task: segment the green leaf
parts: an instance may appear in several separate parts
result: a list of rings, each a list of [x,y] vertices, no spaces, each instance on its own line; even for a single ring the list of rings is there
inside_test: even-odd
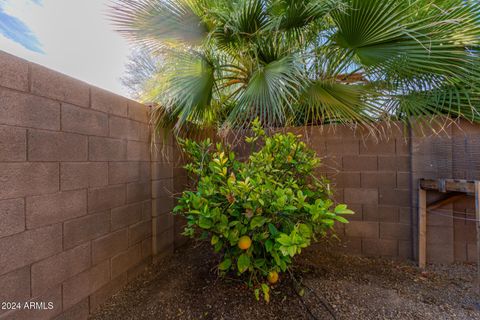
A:
[[[211,239],[211,244],[214,245],[218,242],[219,238],[217,237],[219,236],[213,235]]]
[[[272,250],[274,245],[272,240],[269,239],[269,241],[268,239],[265,243],[265,248],[267,252],[270,252]]]
[[[230,242],[230,243],[234,244],[238,241],[239,237],[239,230],[237,229],[233,229],[229,231],[228,239]]]
[[[250,259],[248,255],[244,254],[243,254],[239,256],[237,263],[237,267],[239,272],[242,273],[246,271],[249,268],[250,264]]]
[[[294,245],[289,247],[288,246],[287,253],[288,251],[288,256],[289,254],[292,258],[297,252],[297,246]]]
[[[262,283],[261,286],[265,301],[268,303],[269,303],[270,299],[270,289],[268,285],[264,283]]]
[[[171,117],[175,118],[175,132],[179,132],[192,122],[206,126],[210,125],[215,119],[217,111],[212,103],[212,98],[215,92],[215,70],[214,63],[206,56],[201,53],[194,53],[178,52],[172,59],[168,60],[168,70],[164,71],[165,82],[162,94],[165,98],[163,102]],[[223,171],[217,164],[218,173]]]
[[[330,219],[322,219],[321,222],[325,224],[328,227],[333,227],[334,225],[334,220]]]
[[[189,227],[185,227],[183,233],[182,231],[182,235],[184,235],[189,237],[193,237],[195,232],[193,228]]]
[[[298,229],[302,236],[306,238],[310,238],[312,234],[312,232],[309,226],[305,224],[300,224],[298,227]]]
[[[321,18],[334,8],[340,7],[344,4],[340,1],[325,0],[321,1],[273,1],[269,11],[272,15],[277,23],[279,29],[293,35],[297,32],[300,33],[310,24],[317,19]]]
[[[252,229],[263,226],[263,225],[266,221],[266,218],[259,216],[255,216],[251,221],[250,226]]]
[[[353,210],[347,209],[347,205],[343,204],[340,204],[339,206],[338,204],[334,210],[334,212],[337,214],[354,214]]]
[[[182,205],[178,205],[174,207],[173,211],[174,213],[181,212],[182,212],[184,208]]]
[[[465,115],[471,113],[461,100],[469,100],[476,95],[479,77],[478,70],[479,57],[478,52],[471,56],[469,47],[478,47],[479,25],[479,3],[472,1],[414,1],[410,2],[383,0],[348,0],[346,10],[337,10],[331,15],[337,27],[337,31],[333,38],[336,44],[355,59],[359,60],[371,84],[379,91],[385,84],[390,90],[388,101],[382,108],[393,113],[397,112],[407,122],[412,116],[448,114],[453,116],[456,112]],[[402,94],[428,93],[431,89],[438,90],[447,98],[454,98],[447,86],[456,86],[465,92],[464,99],[449,99],[447,104],[443,98],[426,104],[424,97],[418,96],[413,99],[411,104],[406,106],[401,104]],[[467,79],[472,80],[474,84],[469,84]]]
[[[281,233],[279,237],[275,239],[277,240],[276,241],[284,246],[290,246],[292,243],[290,236],[284,233]]]
[[[349,221],[341,216],[336,216],[335,219],[340,222],[346,224],[350,223],[349,222]]]
[[[223,244],[223,242],[224,241],[220,240],[214,245],[214,251],[218,253],[222,248]]]
[[[284,260],[280,260],[279,263],[280,268],[282,272],[285,272],[287,269],[287,265],[285,261]]]
[[[200,209],[202,205],[202,198],[197,196],[194,196],[192,200],[192,204],[194,209]]]
[[[220,268],[218,269],[224,271],[229,269],[231,265],[232,262],[231,259],[228,258],[224,260],[219,264],[218,268]]]
[[[263,259],[256,259],[254,262],[255,269],[256,268],[261,268],[265,265],[266,261],[266,260],[262,258]]]
[[[210,219],[203,216],[201,216],[198,223],[199,227],[203,229],[210,229],[212,227],[213,223]]]
[[[268,226],[270,233],[275,239],[279,233],[278,229],[271,223],[269,223]]]
[[[262,126],[337,123],[348,122],[371,127],[371,121],[386,118],[408,121],[412,116],[435,115],[463,116],[478,121],[480,70],[479,66],[480,6],[477,0],[414,0],[410,1],[374,0],[287,0],[196,1],[188,0],[113,0],[112,20],[121,33],[155,55],[160,54],[158,70],[147,75],[139,89],[141,100],[159,103],[153,110],[152,121],[156,129],[174,126],[175,132],[237,126],[241,127],[257,118]],[[200,168],[190,167],[196,173]]]

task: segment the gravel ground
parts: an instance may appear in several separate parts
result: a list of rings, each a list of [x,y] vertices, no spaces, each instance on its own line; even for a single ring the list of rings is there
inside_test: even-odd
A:
[[[436,319],[480,319],[480,297],[476,292],[474,281],[476,274],[476,266],[468,265],[431,266],[424,273],[411,263],[385,259],[356,257],[315,250],[306,251],[297,262],[297,267],[294,272],[297,279],[301,278],[306,287],[304,298],[296,296],[292,281],[283,274],[279,285],[274,288],[271,303],[257,302],[249,289],[234,279],[219,279],[213,270],[219,258],[212,254],[209,245],[195,245],[191,244],[153,265],[142,275],[105,303],[90,319],[105,320],[136,319],[334,319],[325,306],[330,306],[336,319]]]

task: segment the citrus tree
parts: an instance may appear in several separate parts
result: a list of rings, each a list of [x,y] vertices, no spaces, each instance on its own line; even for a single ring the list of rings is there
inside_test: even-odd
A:
[[[143,94],[143,100],[159,103],[153,118],[157,127],[174,126],[177,132],[183,129],[203,127],[245,127],[257,116],[264,126],[277,126],[334,123],[357,123],[368,125],[377,119],[402,119],[406,121],[412,117],[437,115],[462,116],[472,120],[479,120],[479,73],[480,2],[472,0],[112,0],[112,18],[119,31],[138,45],[163,57],[161,71],[154,75],[149,90]]]
[[[192,190],[184,191],[173,212],[186,216],[187,224],[184,234],[195,238],[208,239],[216,252],[223,257],[217,268],[221,274],[232,273],[242,277],[254,290],[257,300],[262,292],[265,301],[269,301],[270,284],[275,284],[279,279],[279,273],[287,271],[291,265],[295,256],[299,254],[315,240],[326,235],[329,230],[333,230],[334,222],[345,223],[349,222],[341,215],[354,214],[343,204],[334,205],[328,181],[314,177],[314,171],[321,164],[314,151],[310,149],[293,134],[276,134],[267,138],[259,122],[255,120],[254,127],[255,136],[245,139],[255,150],[245,162],[237,161],[234,153],[226,146],[220,143],[214,147],[209,139],[200,143],[190,140],[185,140],[181,143],[184,150],[190,157],[192,162],[185,166],[197,182]]]

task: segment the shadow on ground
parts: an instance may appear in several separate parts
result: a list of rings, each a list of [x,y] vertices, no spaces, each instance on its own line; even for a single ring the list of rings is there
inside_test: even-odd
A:
[[[480,310],[476,307],[479,300],[475,287],[476,267],[471,265],[431,266],[428,272],[423,272],[410,263],[380,259],[355,257],[316,250],[305,252],[299,260],[295,273],[314,293],[307,289],[303,301],[296,295],[290,280],[284,276],[274,291],[270,303],[257,302],[249,289],[235,280],[218,279],[214,268],[219,259],[212,254],[210,246],[190,244],[153,265],[141,276],[104,304],[90,319],[100,320],[139,319],[323,319],[333,319],[324,306],[322,300],[327,301],[332,308],[336,319],[480,319]]]

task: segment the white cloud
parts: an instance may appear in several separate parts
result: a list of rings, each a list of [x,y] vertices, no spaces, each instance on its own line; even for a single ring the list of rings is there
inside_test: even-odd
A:
[[[5,11],[26,23],[37,37],[42,45],[45,54],[38,54],[27,50],[12,41],[0,36],[0,48],[3,50],[69,75],[92,84],[117,93],[125,95],[126,91],[121,85],[119,79],[122,76],[130,49],[126,41],[120,35],[115,32],[107,17],[109,0],[43,0],[41,6],[36,5],[30,0],[2,0],[6,2]]]

